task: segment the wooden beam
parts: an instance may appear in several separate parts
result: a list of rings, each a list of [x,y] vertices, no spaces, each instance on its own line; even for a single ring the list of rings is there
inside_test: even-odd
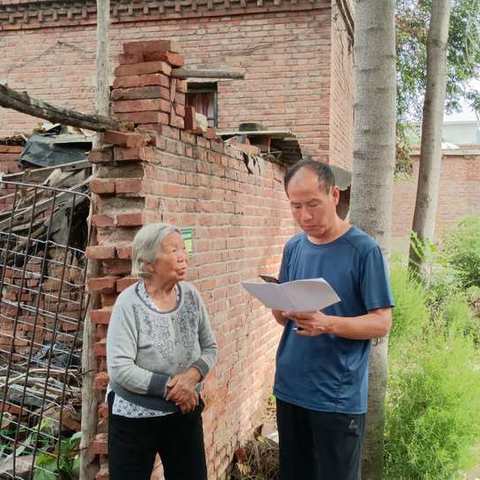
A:
[[[100,132],[108,130],[131,130],[131,125],[127,122],[122,122],[118,120],[99,115],[90,115],[81,113],[76,111],[55,106],[44,101],[32,98],[25,92],[19,92],[10,88],[6,85],[0,83],[0,107],[11,109],[39,118],[47,120],[53,123],[59,123],[63,124]]]
[[[80,479],[85,480],[94,480],[99,466],[92,451],[91,446],[97,432],[98,414],[97,416],[98,400],[94,386],[97,364],[94,352],[95,336],[95,327],[91,318],[91,310],[99,307],[101,299],[98,292],[90,292],[90,300],[86,314],[84,324],[82,350],[82,407],[81,430]],[[109,49],[110,0],[97,0],[96,71],[96,113],[106,117],[110,116],[110,72]],[[90,245],[94,244],[96,237],[95,227],[92,223],[92,219],[97,209],[97,199],[95,195],[90,195],[90,207],[88,223],[88,241]],[[100,271],[99,260],[89,259],[87,267],[87,278],[99,277]],[[97,133],[94,144],[95,148],[99,148],[103,143],[103,134]],[[97,174],[97,167],[92,164],[92,177]]]
[[[219,69],[199,69],[183,67],[172,69],[171,77],[186,79],[189,78],[206,78],[229,79],[244,79],[245,77],[244,73],[237,71],[233,70]]]

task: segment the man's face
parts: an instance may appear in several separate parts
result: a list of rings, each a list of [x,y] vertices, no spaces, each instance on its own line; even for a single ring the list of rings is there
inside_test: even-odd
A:
[[[287,188],[287,195],[289,199],[293,216],[296,222],[308,236],[314,239],[322,240],[334,225],[337,217],[336,208],[339,198],[339,191],[337,187],[331,187],[328,193],[326,191],[324,185],[319,183],[318,179],[315,173],[306,168],[301,168],[291,179]]]

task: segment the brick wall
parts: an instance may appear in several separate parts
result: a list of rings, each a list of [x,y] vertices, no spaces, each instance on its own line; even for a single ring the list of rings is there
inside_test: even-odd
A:
[[[479,214],[480,210],[480,154],[478,150],[456,152],[452,151],[444,152],[443,157],[437,216],[436,230],[439,235],[453,225],[460,219],[466,215]],[[410,178],[396,179],[394,187],[392,234],[394,248],[405,250],[408,244],[408,236],[411,229],[416,195],[418,172],[418,156],[413,156],[414,164],[414,175]]]
[[[130,269],[131,240],[140,226],[146,222],[163,221],[193,229],[193,255],[191,259],[189,277],[199,289],[206,303],[219,345],[219,361],[206,383],[205,438],[209,467],[209,479],[222,478],[237,446],[246,439],[258,425],[269,395],[273,378],[273,361],[280,332],[270,313],[243,291],[240,281],[257,278],[259,273],[277,274],[283,245],[294,230],[282,185],[283,167],[259,159],[247,169],[242,152],[224,144],[216,138],[211,139],[172,126],[172,119],[161,115],[157,124],[144,125],[132,134],[107,133],[104,142],[114,145],[92,152],[90,159],[98,165],[97,176],[91,184],[96,210],[93,221],[97,228],[97,245],[88,247],[87,255],[101,262],[101,277],[89,278],[89,289],[101,292],[102,307],[92,313],[92,320],[96,324],[98,371],[95,384],[101,399],[108,380],[105,371],[105,337],[112,305],[118,293],[134,281],[129,275]],[[106,453],[105,432],[105,405],[100,404],[98,436],[92,448],[100,456],[102,468],[96,478],[107,478],[104,457]],[[118,88],[112,93],[115,99],[133,89]],[[174,82],[167,77],[171,88],[182,89],[182,83]],[[120,76],[116,78],[116,86],[123,84]],[[123,100],[113,102],[117,109]],[[166,79],[159,73],[158,83]],[[129,112],[133,119],[137,112]],[[135,103],[140,109],[144,103]]]
[[[346,30],[344,22],[336,4],[332,8],[332,24],[331,71],[330,104],[331,117],[329,133],[330,163],[340,166],[348,170],[352,169],[353,151],[353,48],[352,42]]]
[[[328,160],[329,152],[334,160],[346,166],[351,156],[351,141],[348,134],[351,116],[351,58],[339,18],[335,15],[333,29],[331,2],[327,0],[300,0],[291,3],[276,1],[275,6],[261,8],[264,2],[255,2],[255,7],[246,6],[242,10],[250,9],[251,13],[241,14],[219,9],[216,3],[209,15],[189,11],[189,16],[167,20],[145,18],[129,21],[114,16],[110,35],[112,61],[116,65],[121,43],[129,40],[162,38],[179,40],[184,49],[187,64],[240,67],[246,71],[245,81],[224,81],[219,83],[219,129],[236,128],[241,121],[263,122],[267,127],[290,129],[299,136],[302,148],[315,159]],[[21,12],[16,16],[10,14],[8,26],[0,38],[0,45],[4,57],[0,67],[0,78],[6,80],[13,89],[26,90],[33,96],[85,112],[93,111],[95,76],[95,42],[94,9],[89,2],[83,11],[73,12],[71,21],[64,17],[64,10],[58,10],[58,20],[54,21],[48,4],[42,9],[32,4],[24,7],[33,13],[28,23],[23,23]],[[0,136],[19,130],[29,130],[39,121],[13,111],[0,109]],[[329,134],[330,108],[334,111],[334,123]],[[43,12],[41,20],[34,16],[35,12]],[[332,55],[336,62],[331,69]],[[346,58],[337,58],[338,53]]]
[[[21,168],[18,162],[18,159],[23,151],[23,147],[18,145],[10,145],[0,144],[0,176],[3,174],[15,173],[21,171]],[[2,184],[0,186],[0,212],[9,209],[13,205],[14,199],[14,188],[12,185]]]
[[[73,345],[83,317],[83,270],[76,264],[68,263],[63,267],[63,258],[66,254],[64,248],[50,248],[44,260],[42,252],[31,256],[25,255],[28,260],[26,266],[1,266],[2,288],[0,297],[0,361],[5,361],[11,353],[15,361],[27,362],[30,354],[34,354],[46,344],[57,342],[69,348]],[[69,255],[68,259],[71,263],[74,259]],[[63,275],[64,282],[60,281]]]

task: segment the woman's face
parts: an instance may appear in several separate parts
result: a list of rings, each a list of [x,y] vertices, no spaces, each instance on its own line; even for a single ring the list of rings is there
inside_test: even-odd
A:
[[[187,274],[188,257],[183,240],[180,234],[176,232],[173,232],[165,237],[158,250],[155,261],[150,265],[152,276],[160,278],[163,280],[171,280],[177,282],[183,280]]]

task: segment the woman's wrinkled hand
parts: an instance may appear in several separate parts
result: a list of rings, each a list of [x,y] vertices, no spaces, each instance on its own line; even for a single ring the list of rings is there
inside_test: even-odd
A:
[[[196,368],[191,368],[184,372],[174,376],[167,384],[167,393],[166,400],[174,402],[180,409],[182,413],[187,413],[195,409],[198,404],[199,397],[196,391],[196,386],[202,377]]]

